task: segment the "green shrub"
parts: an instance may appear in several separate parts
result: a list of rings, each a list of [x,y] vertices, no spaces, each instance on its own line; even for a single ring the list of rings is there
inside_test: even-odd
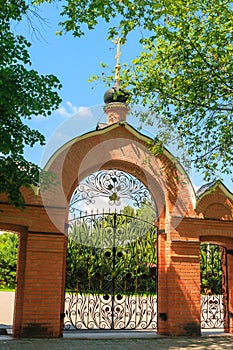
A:
[[[16,277],[17,258],[18,244],[18,236],[17,234],[9,233],[3,233],[1,234],[0,235],[0,288],[3,289],[7,288],[11,289],[15,289]]]

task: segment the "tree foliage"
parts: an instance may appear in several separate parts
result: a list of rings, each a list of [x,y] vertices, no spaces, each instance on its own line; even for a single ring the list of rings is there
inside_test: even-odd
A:
[[[44,137],[39,131],[31,129],[25,121],[30,119],[35,116],[46,116],[50,114],[52,110],[56,109],[61,101],[56,91],[61,86],[57,78],[52,75],[41,75],[36,71],[30,68],[31,63],[28,51],[30,44],[22,35],[17,35],[13,32],[12,27],[15,23],[21,21],[24,16],[28,15],[29,8],[23,0],[13,0],[5,1],[1,1],[0,26],[0,44],[1,48],[0,57],[0,163],[0,193],[7,193],[11,203],[17,206],[23,206],[23,199],[20,193],[20,187],[23,186],[37,185],[39,178],[39,167],[25,159],[23,155],[25,146],[33,147],[37,143],[43,145],[45,141]]]
[[[16,276],[17,259],[18,243],[18,236],[17,234],[9,233],[2,233],[4,234],[0,234],[0,287],[3,288],[15,288]]]
[[[132,96],[132,102],[141,103],[149,107],[150,113],[146,119],[151,122],[151,115],[169,130],[175,129],[179,136],[179,146],[185,147],[197,169],[203,173],[205,179],[219,177],[220,173],[232,173],[233,157],[233,144],[232,140],[233,128],[233,103],[232,99],[233,89],[233,70],[232,66],[233,52],[232,34],[233,12],[233,2],[224,0],[133,0],[92,1],[70,0],[64,2],[62,15],[64,19],[61,25],[61,32],[70,31],[78,37],[84,34],[87,28],[94,29],[100,18],[109,23],[109,38],[120,35],[123,41],[127,39],[129,33],[138,28],[142,34],[138,39],[142,46],[141,54],[133,60],[131,64],[125,65],[122,75],[122,81],[131,88]],[[118,18],[119,26],[111,26],[111,20]]]

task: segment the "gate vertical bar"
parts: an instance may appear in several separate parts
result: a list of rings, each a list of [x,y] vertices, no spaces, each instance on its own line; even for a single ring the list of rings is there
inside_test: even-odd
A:
[[[115,277],[116,271],[116,236],[117,216],[116,211],[113,216],[113,246],[112,250],[113,254],[112,267],[113,265],[112,272],[112,296],[111,315],[111,329],[114,329],[114,310],[115,292],[115,281],[116,275]]]

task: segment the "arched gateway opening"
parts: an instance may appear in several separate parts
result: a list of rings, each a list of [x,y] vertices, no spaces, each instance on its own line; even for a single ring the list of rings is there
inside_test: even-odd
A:
[[[78,184],[71,198],[69,213],[68,246],[67,257],[65,311],[65,317],[64,324],[65,330],[86,329],[112,329],[116,330],[125,329],[156,329],[157,325],[157,228],[155,224],[158,216],[156,205],[149,191],[140,180],[130,174],[120,170],[112,169],[98,171],[90,175]]]

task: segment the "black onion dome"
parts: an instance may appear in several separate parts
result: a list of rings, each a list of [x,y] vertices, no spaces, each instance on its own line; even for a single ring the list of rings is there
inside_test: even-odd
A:
[[[126,103],[130,95],[131,94],[127,91],[120,88],[119,86],[115,85],[114,86],[107,90],[104,95],[104,103],[107,104],[114,102],[117,102]]]

